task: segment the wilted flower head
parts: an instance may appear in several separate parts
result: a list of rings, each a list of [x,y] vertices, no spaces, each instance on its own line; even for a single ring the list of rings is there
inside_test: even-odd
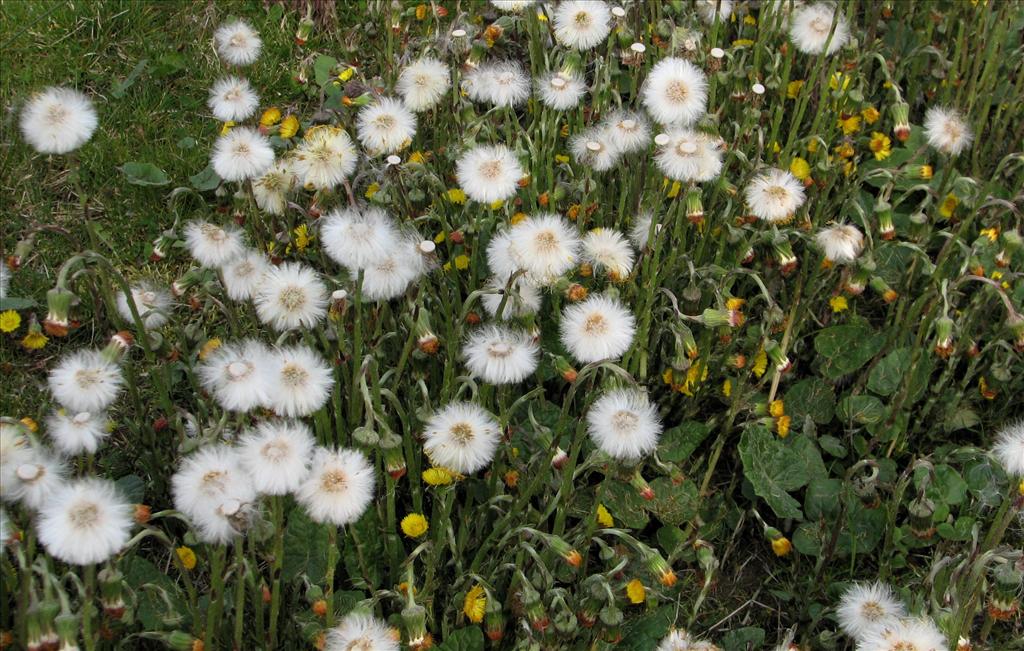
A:
[[[338,526],[349,524],[359,519],[373,500],[375,483],[374,471],[363,453],[357,450],[344,448],[336,449],[317,448],[314,453],[311,470],[296,492],[296,498],[313,521]]]
[[[238,127],[219,137],[214,145],[211,160],[215,172],[225,181],[242,181],[255,178],[263,174],[273,166],[275,158],[269,139],[254,129],[246,127]]]
[[[537,93],[542,103],[553,109],[562,111],[576,106],[579,102],[586,90],[586,86],[583,80],[577,75],[564,72],[553,72],[538,78],[535,83]]]
[[[376,207],[369,207],[360,211],[354,208],[343,208],[334,210],[325,217],[321,230],[321,240],[325,251],[332,260],[351,270],[362,269],[386,257],[394,249],[399,238],[399,233],[395,223],[384,210]]]
[[[75,455],[83,453],[95,453],[103,439],[110,434],[110,424],[105,414],[84,412],[70,413],[63,409],[58,409],[51,413],[46,422],[46,430],[56,448],[66,455]]]
[[[1016,477],[1024,477],[1024,420],[1006,425],[997,435],[995,444],[993,448],[993,453],[1009,475]]]
[[[376,301],[393,299],[403,294],[412,282],[418,279],[427,269],[426,263],[418,249],[421,239],[417,234],[400,234],[393,246],[382,256],[371,261],[363,270],[362,294],[366,299]],[[354,281],[358,278],[357,270],[351,269],[350,274]]]
[[[860,639],[868,633],[881,626],[893,623],[897,620],[904,617],[906,613],[903,604],[897,600],[891,588],[886,584],[879,582],[854,584],[843,593],[836,611],[840,626],[846,634],[856,639]]]
[[[249,249],[221,265],[221,278],[226,293],[230,299],[237,301],[247,300],[253,297],[257,290],[263,286],[263,279],[265,275],[271,268],[270,262],[267,256],[258,251]]]
[[[617,359],[628,350],[635,332],[635,317],[618,299],[602,295],[594,295],[579,303],[566,307],[561,318],[560,331],[562,343],[575,359],[583,363],[597,362],[608,359]]]
[[[432,57],[424,57],[405,67],[401,72],[398,79],[396,89],[401,96],[406,107],[410,110],[416,112],[424,111],[436,105],[448,91],[451,85],[449,68],[442,62]]]
[[[706,134],[688,129],[675,129],[666,134],[669,139],[666,145],[660,148],[656,156],[656,163],[663,173],[671,179],[686,182],[704,182],[712,180],[720,174],[723,166],[722,155],[715,141]]]
[[[850,35],[848,24],[844,16],[832,4],[816,3],[797,7],[791,15],[789,34],[797,49],[806,54],[833,54],[849,41]],[[836,25],[830,42],[828,39],[835,19]],[[826,42],[828,47],[826,52]]]
[[[932,107],[926,112],[924,125],[926,137],[930,146],[943,153],[952,156],[956,156],[969,147],[973,140],[973,133],[959,112],[952,109],[941,107]]]
[[[13,466],[13,472],[4,472],[5,483],[2,487],[2,493],[5,500],[15,501],[32,510],[41,509],[48,501],[52,495],[65,485],[68,471],[60,459],[49,450],[38,446],[33,446],[21,451],[4,464]]]
[[[663,124],[678,124],[688,125],[700,119],[705,114],[707,97],[707,81],[704,73],[690,62],[680,58],[671,57],[660,60],[651,70],[643,87],[642,96],[645,107],[656,121]]]
[[[519,180],[524,176],[524,171],[515,155],[504,145],[480,146],[468,151],[459,158],[456,167],[456,176],[460,187],[468,197],[476,201],[489,204],[512,197],[516,192]]]
[[[611,14],[608,5],[601,0],[563,0],[556,8],[553,15],[553,22],[555,38],[560,44],[580,50],[589,50],[603,42],[608,36],[611,30]]]
[[[752,214],[768,222],[786,222],[805,201],[804,188],[797,178],[787,171],[772,168],[757,175],[746,188],[745,195]]]
[[[228,76],[217,81],[211,88],[208,100],[208,106],[216,119],[226,122],[246,120],[254,114],[259,104],[259,97],[246,79],[233,76]]]
[[[856,651],[947,651],[947,647],[945,637],[931,620],[920,618],[900,620],[866,631],[857,643]]]
[[[650,403],[646,394],[634,389],[617,389],[606,393],[594,402],[587,414],[588,432],[595,443],[600,449],[613,458],[629,461],[634,461],[649,453],[656,447],[662,428],[655,406]]]
[[[288,417],[300,417],[309,415],[322,407],[329,397],[334,381],[333,375],[330,368],[320,354],[305,346],[301,345],[280,349],[271,361],[268,404],[277,414]]]
[[[570,139],[569,146],[576,161],[581,164],[586,165],[597,171],[606,171],[614,167],[618,160],[620,151],[612,143],[610,130],[599,127],[592,127]]]
[[[608,116],[602,123],[602,127],[606,130],[607,136],[613,147],[623,154],[645,150],[650,142],[650,126],[646,117],[639,112],[617,111]]]
[[[256,493],[248,475],[240,464],[237,451],[226,445],[212,445],[203,448],[184,459],[171,481],[175,508],[187,516],[196,527],[199,539],[210,544],[226,544],[239,535],[246,521],[246,516],[256,498]]]
[[[244,66],[252,63],[259,57],[262,43],[256,31],[246,22],[242,20],[236,20],[221,26],[216,31],[214,35],[216,46],[218,53],[223,60],[231,65]]]
[[[320,126],[308,132],[300,145],[296,148],[292,166],[293,171],[302,181],[303,185],[308,185],[315,189],[332,189],[338,185],[354,171],[358,160],[358,153],[352,139],[345,130],[336,127]]]
[[[466,73],[463,80],[463,88],[472,101],[492,104],[499,107],[508,107],[517,106],[526,101],[530,93],[530,81],[518,61],[500,61],[482,64]]]
[[[290,161],[278,161],[273,167],[253,182],[253,194],[257,204],[260,209],[272,215],[280,215],[284,213],[287,206],[287,196],[295,186],[296,176],[292,170]]]
[[[118,365],[98,350],[79,350],[64,357],[61,361],[49,374],[49,388],[55,399],[64,407],[75,412],[100,412],[109,407],[119,394],[123,381],[123,374]]]
[[[253,296],[257,314],[261,321],[280,331],[296,328],[311,328],[326,315],[328,291],[318,273],[311,267],[298,263],[284,263],[279,266],[270,268],[264,275],[261,285]]]
[[[282,495],[295,491],[308,475],[315,441],[309,427],[300,421],[290,420],[275,420],[260,422],[255,429],[242,437],[238,451],[241,466],[249,473],[256,491],[266,495]]]
[[[816,234],[815,238],[820,247],[824,250],[827,259],[840,264],[853,262],[861,253],[863,246],[863,234],[855,226],[847,224],[841,224],[823,229]]]
[[[501,436],[500,427],[492,415],[474,403],[454,401],[433,414],[424,426],[424,450],[433,464],[463,474],[470,474],[479,470],[491,463]]]
[[[733,8],[733,4],[732,0],[696,0],[696,9],[699,15],[706,23],[711,24],[715,21],[717,13],[717,20],[723,23],[729,19],[732,13]]]
[[[399,651],[400,647],[398,631],[390,627],[383,621],[366,614],[354,612],[343,617],[337,626],[328,632],[326,640],[326,651],[353,651],[357,650],[378,651]]]
[[[463,348],[463,353],[467,366],[473,375],[488,383],[498,385],[522,382],[537,369],[540,348],[534,337],[522,331],[492,324],[473,331],[469,336]]]
[[[185,241],[191,255],[199,264],[205,267],[219,267],[241,255],[244,249],[243,237],[240,230],[233,226],[221,227],[205,221],[195,221],[188,224],[184,231]]]
[[[545,285],[553,282],[568,271],[576,264],[580,245],[580,240],[574,226],[556,213],[537,213],[519,222],[509,230],[510,246],[509,251],[517,267],[526,271],[528,280],[534,284]]]
[[[357,121],[357,132],[359,140],[371,155],[389,154],[402,149],[410,142],[416,131],[416,116],[399,100],[392,98],[380,98],[374,102],[361,109]]]
[[[149,283],[144,283],[131,288],[131,294],[137,311],[146,329],[158,329],[168,321],[170,308],[172,300],[170,292]],[[122,292],[117,295],[117,308],[120,315],[125,321],[134,326],[134,322],[126,293]]]
[[[91,101],[85,95],[74,89],[59,87],[51,87],[32,97],[22,110],[20,122],[21,131],[25,139],[36,151],[46,154],[65,154],[78,148],[90,139],[95,131],[98,123],[97,115]]]
[[[595,228],[589,232],[583,237],[581,259],[591,265],[595,271],[605,270],[613,280],[621,280],[628,276],[632,269],[634,261],[633,251],[625,237],[619,232],[613,229]]]
[[[94,478],[88,478],[75,481],[60,488],[46,502],[40,510],[37,525],[40,541],[50,555],[73,565],[86,565],[104,562],[122,550],[129,540],[133,519],[133,507],[121,496],[112,482]]]
[[[214,398],[223,409],[235,412],[246,412],[269,402],[269,394],[271,379],[271,370],[275,361],[270,350],[260,342],[253,340],[245,340],[240,342],[224,344],[218,347],[201,362],[197,369],[198,376],[203,386]]]

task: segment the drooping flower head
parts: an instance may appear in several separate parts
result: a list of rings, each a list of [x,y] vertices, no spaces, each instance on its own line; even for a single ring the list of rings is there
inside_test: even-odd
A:
[[[605,270],[613,280],[621,280],[628,276],[632,269],[634,261],[634,254],[627,239],[619,232],[613,229],[603,228],[594,228],[583,237],[581,259],[590,265],[596,271]]]
[[[555,110],[563,111],[576,106],[586,91],[586,83],[577,75],[564,72],[553,72],[542,76],[536,80],[535,85],[536,91],[542,103]]]
[[[46,422],[46,430],[56,448],[66,455],[75,455],[85,453],[95,453],[101,442],[110,434],[110,424],[105,414],[84,412],[70,413],[62,408],[51,413]]]
[[[603,42],[608,36],[611,30],[611,13],[607,4],[601,0],[563,0],[556,8],[553,15],[553,23],[555,38],[561,44],[579,50],[589,50]]]
[[[851,263],[859,256],[863,248],[863,234],[855,226],[848,224],[841,224],[822,229],[816,234],[815,239],[824,252],[827,259],[840,264]]]
[[[228,76],[217,81],[211,88],[208,100],[208,106],[215,117],[224,122],[246,120],[254,114],[259,104],[259,99],[248,80],[233,76]]]
[[[218,53],[223,60],[231,65],[244,66],[251,64],[258,58],[261,50],[262,42],[256,31],[246,22],[242,20],[236,20],[221,26],[216,30],[214,37]]]
[[[893,623],[907,615],[904,606],[896,597],[889,586],[880,582],[872,583],[856,583],[844,592],[836,611],[840,626],[847,635],[859,640],[868,633],[882,626]]]
[[[797,178],[787,171],[771,168],[755,177],[746,188],[745,195],[751,213],[759,218],[769,222],[784,222],[790,219],[798,208],[803,205],[805,197],[803,186]]]
[[[242,437],[238,451],[241,466],[248,471],[257,492],[267,495],[282,495],[295,491],[306,478],[309,472],[315,441],[309,427],[300,421],[290,420],[262,421],[251,431]]]
[[[524,171],[514,154],[503,144],[493,146],[479,146],[463,154],[457,162],[456,174],[459,185],[469,198],[479,202],[489,204],[512,197],[516,192],[519,180],[524,176]]]
[[[398,631],[390,627],[383,621],[366,614],[358,613],[350,613],[341,619],[338,625],[328,632],[326,640],[326,651],[399,651],[400,647]]]
[[[550,284],[567,272],[576,264],[580,246],[580,240],[575,228],[566,220],[557,214],[549,213],[536,213],[513,226],[509,231],[509,251],[518,268],[525,270],[527,279],[535,284],[544,285]]]
[[[642,97],[645,106],[652,117],[661,124],[679,124],[685,126],[693,123],[700,119],[706,111],[707,93],[707,81],[704,73],[690,62],[680,58],[670,57],[661,60],[651,70],[643,86]]]
[[[91,101],[82,93],[74,89],[59,87],[51,87],[33,96],[22,110],[20,122],[21,131],[27,142],[39,153],[50,154],[65,154],[82,146],[91,138],[98,125],[98,118]]]
[[[320,126],[309,131],[295,151],[292,169],[302,183],[316,189],[333,189],[354,172],[358,158],[358,152],[349,134],[343,129],[327,126]]]
[[[146,329],[157,329],[161,327],[168,321],[172,298],[170,292],[150,283],[144,283],[131,288],[131,294],[137,311]],[[122,292],[117,295],[117,309],[122,318],[134,327],[134,322],[126,293]]]
[[[342,526],[357,521],[367,509],[374,497],[375,480],[374,471],[363,453],[357,450],[344,448],[336,449],[317,448],[314,453],[311,470],[296,492],[296,499],[306,510],[310,518],[316,522]]]
[[[270,350],[257,340],[244,340],[240,342],[223,344],[210,353],[196,369],[201,383],[223,409],[235,412],[246,412],[263,405],[268,404],[271,381],[271,370],[275,361]]]
[[[122,550],[130,538],[134,509],[119,493],[112,482],[94,478],[76,480],[63,486],[52,495],[40,509],[37,525],[40,541],[49,554],[65,562],[75,565],[88,565],[104,562]]]
[[[75,412],[100,412],[106,410],[119,395],[123,381],[123,375],[119,366],[100,350],[80,350],[64,357],[61,361],[49,374],[49,388],[55,399],[64,407]]]
[[[618,299],[602,295],[594,295],[581,302],[566,307],[561,318],[560,329],[561,341],[573,357],[580,362],[587,363],[620,358],[630,347],[635,331],[635,317]]]
[[[463,353],[467,366],[473,375],[488,383],[497,385],[521,382],[534,372],[538,366],[540,348],[534,337],[527,333],[502,326],[490,325],[476,330],[470,334],[463,348]]]
[[[651,452],[656,447],[662,428],[655,406],[648,399],[646,394],[634,389],[616,389],[606,393],[593,403],[587,415],[588,431],[595,444],[608,455],[619,460],[634,461]]]
[[[329,397],[331,388],[334,384],[334,378],[330,368],[320,354],[308,347],[299,345],[280,349],[271,361],[268,404],[279,416],[296,417],[308,416],[324,405]]]
[[[722,156],[716,142],[706,134],[688,129],[675,129],[666,134],[670,140],[656,154],[656,163],[663,173],[671,179],[684,182],[704,182],[712,180],[721,173],[723,165]]]
[[[435,412],[423,427],[424,450],[433,464],[463,474],[471,474],[489,465],[494,457],[501,435],[500,427],[492,415],[477,405],[469,402],[454,402]]]
[[[451,85],[449,68],[442,62],[432,57],[424,57],[405,67],[400,73],[396,88],[398,93],[402,96],[405,106],[410,110],[416,112],[422,112],[434,106],[445,96]]]
[[[497,276],[493,276],[486,284],[484,288],[492,292],[481,296],[481,301],[490,316],[498,318],[499,307],[501,311],[500,319],[506,320],[536,313],[542,304],[542,295],[538,288],[525,280],[519,279],[507,289],[508,275],[504,280]]]
[[[250,249],[242,251],[238,256],[228,261],[221,266],[221,278],[225,291],[229,298],[236,301],[249,300],[254,296],[258,289],[263,286],[263,279],[265,275],[271,268],[270,260],[262,253],[255,250]]]
[[[321,228],[321,240],[325,251],[331,259],[350,270],[364,269],[373,263],[386,257],[394,248],[399,238],[399,231],[394,221],[382,208],[369,207],[360,211],[354,208],[343,208],[335,210],[327,215]]]
[[[960,113],[952,109],[941,107],[932,107],[926,112],[924,125],[926,138],[931,146],[942,153],[955,157],[969,147],[973,140],[973,134],[971,129],[963,118]]]
[[[244,249],[243,237],[240,229],[234,226],[221,227],[205,221],[195,221],[188,224],[184,231],[185,241],[191,255],[199,264],[205,267],[219,267],[241,255]]]
[[[416,116],[399,100],[392,98],[381,98],[361,109],[357,121],[357,134],[360,141],[370,155],[388,154],[401,150],[410,142],[416,131]]]
[[[799,6],[793,12],[790,19],[789,35],[798,50],[806,54],[818,55],[824,52],[830,55],[836,52],[849,41],[850,33],[848,24],[844,16],[833,5],[824,3]],[[832,33],[833,21],[837,21],[835,29]],[[831,32],[831,41],[828,40]]]
[[[242,181],[258,177],[268,171],[274,165],[275,157],[269,140],[254,129],[246,127],[236,127],[218,138],[214,145],[211,160],[215,172],[225,181]]]

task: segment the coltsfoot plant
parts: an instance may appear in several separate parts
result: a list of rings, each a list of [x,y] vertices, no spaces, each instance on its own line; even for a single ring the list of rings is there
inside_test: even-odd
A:
[[[6,220],[2,269],[5,400],[12,410],[1,425],[3,647],[25,649],[560,649],[957,651],[1021,648],[1024,336],[1022,5],[1005,1],[903,2],[497,0],[410,2],[232,5],[199,35],[219,64],[175,69],[210,90],[187,99],[196,137],[176,147],[208,150],[208,166],[172,179],[159,148],[146,163],[85,155],[105,145],[107,88],[22,87],[4,157],[22,156],[18,182],[72,190],[85,240],[63,261],[33,251],[59,230]],[[111,231],[93,194],[102,175],[164,199],[156,230]],[[143,63],[109,92],[159,82]],[[144,262],[120,248],[137,237],[153,240]],[[290,71],[273,87],[252,82],[261,70]],[[45,378],[41,402],[18,399]],[[20,282],[30,268],[50,289]]]

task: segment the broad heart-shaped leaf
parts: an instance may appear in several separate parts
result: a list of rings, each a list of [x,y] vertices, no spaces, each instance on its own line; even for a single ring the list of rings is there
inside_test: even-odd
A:
[[[331,79],[331,70],[337,65],[338,61],[332,57],[324,55],[319,55],[314,63],[314,77],[317,84],[322,87],[328,84]]]
[[[905,379],[909,367],[910,373],[907,404],[911,404],[921,398],[927,388],[929,379],[934,368],[934,361],[930,355],[921,356],[911,369],[912,349],[904,347],[896,349],[884,357],[872,370],[869,376],[868,389],[882,396],[889,396],[894,394],[898,391]]]
[[[131,586],[138,600],[136,615],[146,630],[159,630],[164,625],[164,615],[186,615],[188,611],[176,582],[150,561],[139,555],[130,555],[121,566],[127,585]],[[166,604],[158,590],[146,586],[162,589],[171,603]],[[173,609],[173,613],[168,613],[168,609]]]
[[[726,651],[746,651],[749,649],[757,649],[761,647],[765,640],[766,634],[764,630],[758,627],[749,626],[731,630],[722,637],[722,645]]]
[[[767,502],[778,517],[783,518],[804,519],[799,504],[788,492],[800,488],[808,483],[810,476],[805,459],[794,447],[779,439],[762,425],[758,424],[746,428],[742,434],[739,450],[745,476],[752,485],[756,494]]]
[[[628,651],[648,651],[655,648],[663,637],[667,635],[676,617],[676,604],[669,604],[660,607],[646,615],[633,620],[626,624],[622,641],[618,644],[616,648]]]
[[[671,525],[681,525],[693,518],[697,514],[698,502],[698,491],[695,483],[690,480],[683,480],[677,484],[667,477],[660,477],[650,482],[656,496],[653,500],[646,502],[645,507],[663,523]]]
[[[633,529],[641,529],[647,524],[649,519],[645,509],[645,501],[635,488],[625,482],[613,479],[605,479],[597,489],[597,499],[611,514],[617,526],[622,526]]]
[[[855,371],[872,359],[884,345],[885,337],[864,324],[850,324],[831,327],[822,331],[815,337],[814,344],[815,350],[825,358],[822,367],[822,373],[826,378],[837,379]]]
[[[882,277],[889,285],[898,290],[900,286],[906,282],[908,270],[914,257],[914,251],[890,242],[876,247],[874,257],[877,265],[876,274]]]
[[[676,463],[687,460],[705,439],[710,434],[711,428],[705,424],[697,421],[687,421],[665,431],[662,435],[658,447],[658,457],[662,460]]]
[[[798,423],[803,417],[808,416],[817,424],[825,424],[831,421],[834,415],[835,397],[832,387],[818,378],[809,378],[799,381],[792,385],[785,393],[785,410]]]
[[[444,639],[442,643],[435,648],[439,651],[481,651],[485,648],[484,635],[479,627],[474,626],[461,629],[452,632]]]
[[[842,421],[847,422],[852,421],[862,425],[867,425],[880,422],[886,416],[886,410],[883,404],[877,397],[869,395],[848,395],[841,399],[838,404],[837,414]]]
[[[36,302],[31,299],[8,296],[0,299],[0,311],[15,310],[21,310],[28,309],[36,305]]]
[[[130,184],[155,187],[169,184],[170,180],[166,173],[161,169],[150,163],[128,162],[119,167]]]
[[[326,560],[328,541],[328,534],[325,527],[312,521],[301,508],[294,508],[289,512],[284,539],[284,557],[282,563],[282,579],[288,583],[304,573],[312,583],[321,583],[326,572]]]
[[[222,180],[213,168],[209,163],[203,170],[189,178],[191,184],[197,191],[207,191],[216,189]]]

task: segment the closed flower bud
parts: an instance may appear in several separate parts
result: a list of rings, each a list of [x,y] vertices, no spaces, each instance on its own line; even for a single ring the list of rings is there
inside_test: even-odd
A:
[[[555,453],[552,457],[551,464],[552,468],[558,470],[562,470],[568,461],[568,455],[562,448],[558,447]]]
[[[70,323],[69,318],[70,308],[77,298],[74,293],[62,287],[57,287],[47,292],[47,299],[48,313],[46,318],[43,322],[43,326],[47,334],[57,337],[67,336]]]
[[[944,315],[935,321],[935,353],[940,357],[944,359],[948,358],[954,349],[952,334],[954,323],[948,316]]]
[[[898,293],[890,287],[886,281],[881,276],[873,276],[869,282],[870,287],[881,296],[886,303],[892,303],[899,297]]]
[[[764,349],[767,355],[774,365],[776,370],[781,373],[784,373],[792,367],[792,363],[777,342],[773,340],[767,340],[764,345]]]
[[[557,371],[566,382],[573,383],[577,377],[577,372],[563,356],[557,356],[554,361],[555,370]]]
[[[646,480],[641,476],[639,469],[637,469],[630,478],[630,483],[645,500],[651,500],[655,498],[655,492]]]
[[[877,214],[879,222],[879,231],[882,239],[889,240],[893,239],[895,234],[893,220],[893,211],[891,205],[884,200],[880,200],[875,207],[875,213]]]
[[[779,265],[781,273],[785,276],[795,270],[798,264],[798,260],[793,252],[792,246],[788,239],[783,237],[775,240],[772,244],[776,259]]]
[[[402,448],[400,447],[392,447],[384,450],[384,458],[386,471],[391,478],[397,481],[407,473],[407,467]]]
[[[909,122],[909,105],[904,102],[899,102],[893,106],[892,111],[894,126],[894,133],[900,142],[906,142],[910,136],[911,130]]]
[[[703,223],[704,219],[704,208],[702,202],[701,190],[694,188],[688,191],[685,198],[686,210],[687,217],[690,222],[695,225],[699,225]]]
[[[910,530],[913,535],[918,538],[924,540],[930,539],[935,534],[936,530],[932,521],[932,517],[935,511],[935,506],[934,502],[925,496],[921,495],[912,500],[908,506]]]
[[[429,648],[432,643],[431,638],[426,629],[426,609],[421,605],[414,603],[410,603],[401,612],[401,619],[407,635],[408,643],[411,649],[424,649]]]
[[[502,604],[491,594],[487,600],[486,610],[484,620],[484,626],[488,639],[492,641],[498,641],[503,638],[504,628],[504,616],[502,610]]]
[[[664,587],[673,587],[677,581],[676,575],[669,564],[664,559],[659,552],[647,547],[646,563],[652,574],[657,577],[659,581]]]

